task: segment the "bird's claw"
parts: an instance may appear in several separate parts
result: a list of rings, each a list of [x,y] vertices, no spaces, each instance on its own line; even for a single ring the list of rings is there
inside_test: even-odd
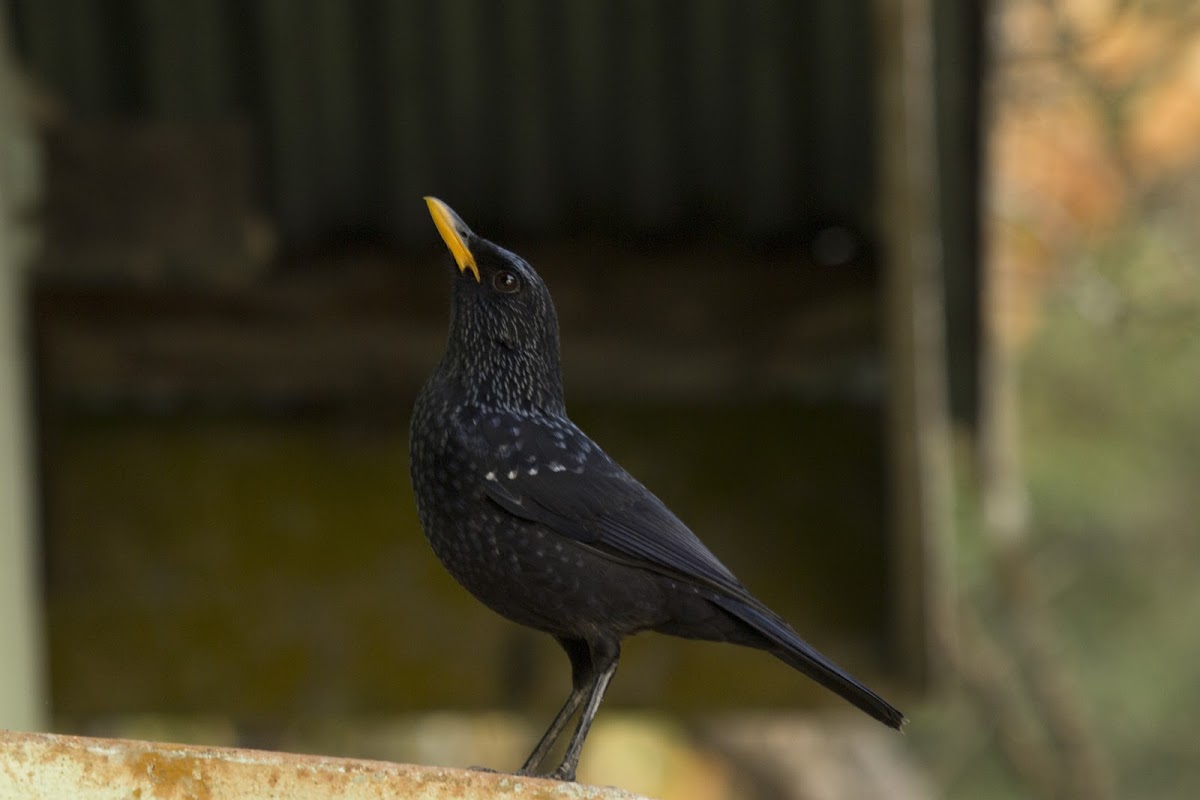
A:
[[[568,782],[573,782],[576,780],[575,769],[571,768],[569,769],[561,766],[542,777],[550,779]]]
[[[522,768],[513,772],[477,765],[467,766],[468,770],[496,774],[507,774],[520,777],[530,777],[571,782],[575,781],[575,770],[566,768],[561,766],[548,773],[542,774],[532,769]]]

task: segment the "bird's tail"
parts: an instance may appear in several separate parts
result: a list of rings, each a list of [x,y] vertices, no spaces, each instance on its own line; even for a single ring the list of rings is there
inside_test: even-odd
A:
[[[753,627],[775,646],[769,650],[777,657],[889,727],[900,729],[906,720],[903,713],[819,652],[798,636],[786,622],[764,607],[730,596],[720,596],[712,599],[726,611]]]

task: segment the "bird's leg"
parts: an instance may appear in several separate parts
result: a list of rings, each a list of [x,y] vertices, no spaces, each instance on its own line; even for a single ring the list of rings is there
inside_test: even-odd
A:
[[[572,691],[564,704],[518,773],[532,775],[561,735],[568,721],[578,709],[584,698],[595,682],[595,670],[593,666],[591,649],[585,640],[571,637],[555,636],[556,640],[568,655],[572,669]]]
[[[570,718],[578,709],[586,693],[586,688],[573,688],[568,698],[524,764],[515,774],[520,775],[537,775],[536,770],[549,751],[560,736]],[[471,766],[472,770],[487,772],[502,772],[499,770],[477,766]]]
[[[589,693],[588,700],[575,731],[569,743],[561,764],[546,777],[567,781],[573,781],[583,745],[608,686],[617,668],[620,652],[619,642],[602,640],[592,642],[592,664],[601,667],[596,674]]]
[[[585,688],[573,688],[568,698],[518,773],[531,776],[558,739],[570,718],[578,709],[583,700],[586,693]]]

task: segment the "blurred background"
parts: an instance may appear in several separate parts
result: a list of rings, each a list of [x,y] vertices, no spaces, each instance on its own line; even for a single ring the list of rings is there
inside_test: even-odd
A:
[[[415,394],[442,351],[452,267],[420,197],[442,197],[479,233],[524,255],[544,276],[558,303],[571,416],[680,514],[738,575],[810,640],[905,709],[912,723],[897,737],[761,653],[650,636],[632,640],[583,758],[579,777],[664,798],[1178,798],[1200,788],[1200,536],[1200,226],[1200,8],[1188,0],[731,0],[624,2],[2,0],[0,14],[0,631],[0,726],[314,752],[433,764],[516,767],[569,689],[568,662],[549,639],[496,618],[446,577],[419,532],[407,475],[407,420]]]

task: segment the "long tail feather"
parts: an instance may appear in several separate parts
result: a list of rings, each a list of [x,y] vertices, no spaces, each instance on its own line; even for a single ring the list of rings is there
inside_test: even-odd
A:
[[[714,599],[721,607],[757,630],[776,646],[770,651],[783,661],[845,699],[866,713],[889,727],[899,729],[906,721],[903,713],[834,663],[798,636],[787,623],[771,612],[736,598],[722,596]]]

